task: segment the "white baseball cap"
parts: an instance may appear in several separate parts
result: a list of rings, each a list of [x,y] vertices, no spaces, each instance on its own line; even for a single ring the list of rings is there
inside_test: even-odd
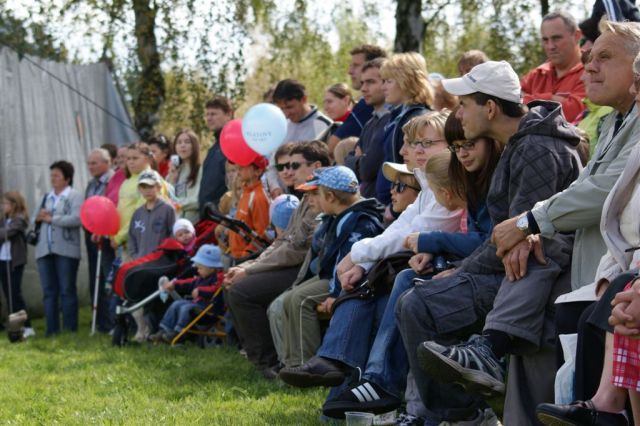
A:
[[[518,76],[508,62],[504,61],[487,61],[472,68],[470,72],[459,78],[448,79],[442,80],[442,84],[445,90],[450,93],[457,96],[466,95],[478,92],[493,96],[511,102],[518,103],[522,103],[520,81]]]

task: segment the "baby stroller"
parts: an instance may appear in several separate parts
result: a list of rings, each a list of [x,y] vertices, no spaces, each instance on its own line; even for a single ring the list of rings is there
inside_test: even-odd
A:
[[[157,318],[161,318],[167,306],[160,298],[161,291],[157,283],[161,277],[180,278],[194,275],[195,271],[192,266],[189,259],[201,245],[208,243],[216,243],[214,233],[216,226],[223,226],[240,235],[248,242],[252,242],[259,249],[250,255],[235,261],[243,261],[257,256],[268,246],[268,242],[259,236],[244,223],[227,217],[215,211],[211,204],[206,208],[208,219],[199,222],[196,226],[196,232],[200,234],[197,238],[193,252],[187,253],[183,245],[172,239],[167,239],[162,242],[155,251],[146,256],[123,265],[118,270],[113,288],[114,292],[123,300],[122,304],[116,307],[115,326],[111,342],[115,346],[122,346],[127,343],[131,320],[130,314],[139,309],[145,309],[145,313],[149,314]],[[174,298],[179,296],[172,294]]]

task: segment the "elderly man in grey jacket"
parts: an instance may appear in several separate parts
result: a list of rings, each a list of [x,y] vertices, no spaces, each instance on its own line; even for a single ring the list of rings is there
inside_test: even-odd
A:
[[[507,353],[521,355],[510,357],[508,390],[505,406],[505,423],[510,424],[534,424],[536,403],[553,400],[553,382],[555,367],[553,354],[554,330],[553,319],[555,312],[553,302],[558,295],[569,290],[569,280],[574,290],[593,281],[599,260],[606,250],[599,228],[604,201],[621,174],[631,150],[640,138],[640,124],[629,89],[634,80],[632,69],[633,60],[640,50],[640,24],[604,22],[601,29],[602,34],[594,44],[586,71],[587,95],[595,104],[612,106],[616,110],[604,120],[595,154],[577,180],[567,189],[535,205],[532,209],[503,222],[495,227],[493,237],[498,256],[502,257],[508,279],[516,283],[503,283],[496,297],[493,310],[488,314],[482,336],[466,343],[445,347],[433,342],[424,342],[418,349],[426,368],[437,372],[442,381],[455,381],[470,389],[488,393],[499,388],[502,380],[498,360]],[[530,258],[531,252],[541,254],[541,237],[549,238],[576,231],[570,272],[567,264],[566,271],[555,283],[535,281],[530,273],[540,266]],[[462,360],[479,356],[473,364]]]

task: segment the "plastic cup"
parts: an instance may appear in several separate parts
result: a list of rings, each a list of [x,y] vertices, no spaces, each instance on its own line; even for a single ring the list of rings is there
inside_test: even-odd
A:
[[[346,426],[364,426],[373,425],[374,415],[373,413],[359,412],[345,412]]]

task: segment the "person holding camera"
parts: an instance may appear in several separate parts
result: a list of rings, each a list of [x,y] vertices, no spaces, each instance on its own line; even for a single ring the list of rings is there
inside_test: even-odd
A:
[[[66,331],[76,332],[78,327],[78,301],[76,285],[77,273],[81,256],[80,235],[81,222],[80,217],[80,208],[83,201],[83,195],[72,188],[74,171],[73,164],[62,160],[53,163],[50,167],[50,180],[52,189],[44,198],[42,203],[35,212],[35,223],[40,225],[35,251],[35,255],[43,293],[43,301],[46,320],[46,336],[52,336],[60,332],[59,315],[59,301],[62,309],[63,327]]]
[[[181,131],[176,134],[174,142],[174,147],[176,155],[171,156],[167,181],[175,187],[175,197],[178,204],[178,212],[180,217],[188,219],[193,223],[197,223],[200,217],[198,196],[203,172],[199,156],[199,140],[196,134],[192,131],[187,129]]]
[[[25,243],[25,234],[28,227],[28,216],[24,197],[19,192],[9,191],[3,194],[2,203],[2,210],[4,219],[0,224],[0,279],[5,297],[9,304],[9,314],[26,309],[21,290],[21,283],[25,265],[27,261],[27,247]],[[24,324],[23,337],[27,338],[36,335],[28,317]]]

